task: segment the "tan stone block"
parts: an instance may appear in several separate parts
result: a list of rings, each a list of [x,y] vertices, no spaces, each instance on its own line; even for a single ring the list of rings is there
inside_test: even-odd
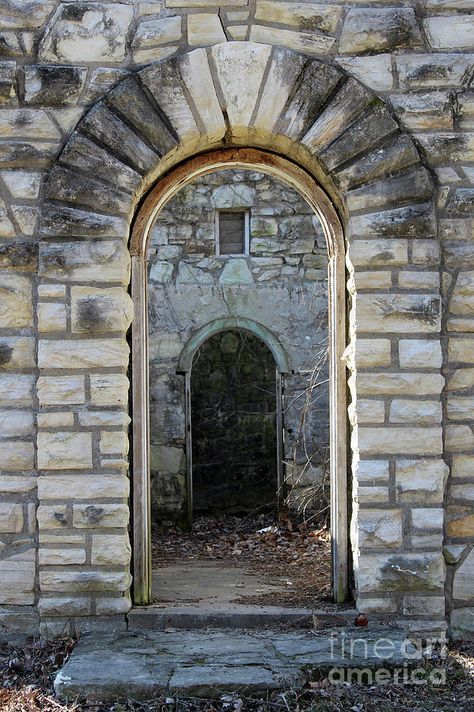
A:
[[[230,25],[226,27],[226,31],[231,38],[232,39],[238,41],[244,41],[246,38],[248,30],[248,25]]]
[[[448,425],[446,428],[446,450],[452,452],[465,450],[474,448],[474,435],[471,429],[468,425]]]
[[[357,338],[354,345],[353,341],[346,350],[345,357],[350,368],[356,367],[359,368],[364,368],[380,366],[389,366],[391,363],[391,342],[387,339],[366,339]]]
[[[467,538],[474,536],[474,514],[472,514],[472,507],[453,505],[449,505],[447,511],[446,533],[448,537],[457,538],[464,540]]]
[[[430,460],[401,460],[396,463],[396,481],[397,497],[400,501],[439,502],[443,502],[444,491],[449,471],[447,464],[442,459],[434,459]]]
[[[38,284],[38,296],[40,299],[45,298],[51,298],[58,299],[65,298],[66,294],[66,287],[64,284],[48,283]]]
[[[102,431],[100,438],[100,450],[101,454],[120,454],[127,455],[129,447],[129,442],[127,434],[122,431],[111,432],[109,431]]]
[[[38,432],[38,469],[68,470],[66,469],[88,469],[92,467],[92,442],[91,433],[76,433],[60,432],[58,433]]]
[[[80,425],[89,427],[92,426],[110,426],[114,427],[127,428],[131,421],[131,419],[127,412],[119,411],[81,411],[78,415]]]
[[[38,314],[38,328],[40,332],[48,332],[65,331],[67,327],[67,321],[66,306],[61,303],[44,302],[38,304],[37,312]]]
[[[474,477],[474,455],[455,455],[452,460],[452,464],[451,473],[452,478],[465,478]]]
[[[440,423],[442,419],[442,407],[440,401],[428,400],[420,400],[394,399],[391,403],[389,421],[395,423],[418,423],[423,424]]]
[[[124,596],[113,598],[96,598],[96,611],[97,615],[117,615],[127,613],[132,606],[130,596],[126,593]]]
[[[40,572],[40,585],[41,591],[73,592],[106,591],[126,591],[130,587],[131,581],[131,576],[128,572],[94,571],[86,568],[82,568],[75,571],[68,570],[56,571],[49,570]]]
[[[221,139],[225,133],[226,128],[224,118],[215,89],[209,66],[206,50],[202,49],[197,49],[182,56],[179,63],[181,76],[192,98],[206,129],[208,138],[212,141]]]
[[[83,286],[78,286],[71,289],[71,317],[73,333],[88,333],[110,331],[127,331],[133,318],[133,304],[131,298],[123,288],[119,287],[103,288]]]
[[[474,396],[469,396],[464,397],[460,396],[449,396],[447,403],[448,418],[451,420],[471,420],[474,407]]]
[[[0,328],[10,329],[19,329],[33,326],[32,291],[31,282],[29,278],[21,276],[9,274],[2,274],[0,277]]]
[[[39,540],[40,544],[53,544],[58,548],[64,544],[68,544],[84,546],[85,542],[85,534],[65,534],[62,530],[60,533],[39,531]]]
[[[35,357],[35,341],[34,337],[0,337],[1,371],[14,371],[18,369],[32,368],[36,366]]]
[[[207,13],[200,13],[198,14],[192,14],[188,15],[188,42],[190,46],[196,46],[201,47],[207,45],[211,45],[226,42],[226,38],[219,15]]]
[[[332,4],[293,2],[280,2],[276,3],[269,0],[257,0],[256,5],[255,19],[267,23],[273,23],[289,25],[303,31],[314,30],[321,32],[335,33],[342,11],[342,7]]]
[[[382,401],[359,399],[356,404],[351,404],[349,407],[349,416],[351,423],[382,423],[385,419],[385,403]]]
[[[86,561],[86,553],[84,549],[60,548],[55,549],[51,548],[40,547],[38,555],[39,559],[39,565],[50,565],[54,566],[59,565],[75,565],[84,564]]]
[[[450,362],[474,363],[474,338],[459,338],[451,337],[448,342],[448,353]]]
[[[357,516],[357,525],[358,543],[361,548],[380,548],[385,549],[398,547],[402,542],[402,509],[396,509],[380,510],[376,509],[359,509]]]
[[[392,274],[388,271],[360,271],[356,270],[353,277],[356,292],[367,289],[390,289],[392,286]]]
[[[402,239],[375,239],[371,240],[355,239],[351,242],[348,253],[351,264],[355,267],[382,267],[406,265],[408,262],[408,250],[407,241]]]
[[[68,616],[86,616],[90,615],[91,605],[91,601],[89,597],[55,597],[41,596],[38,602],[38,608],[40,615],[44,617],[49,616],[59,617]]]
[[[70,412],[52,412],[50,413],[39,413],[37,416],[38,428],[61,428],[74,426],[74,413]]]
[[[127,404],[128,398],[129,380],[124,374],[103,374],[101,375],[91,375],[90,378],[91,403],[96,406],[109,405],[119,406]]]
[[[389,462],[386,460],[359,460],[354,464],[353,471],[355,480],[360,483],[387,482],[390,474]]]
[[[68,523],[68,511],[66,505],[59,505],[49,506],[40,504],[37,511],[37,518],[39,529],[63,529],[67,527]]]
[[[432,368],[440,368],[442,364],[442,355],[441,346],[439,340],[435,339],[430,340],[426,339],[408,339],[399,341],[399,352],[400,366],[403,368],[425,368],[429,365]]]
[[[393,454],[410,455],[414,454],[425,455],[434,455],[443,453],[442,434],[441,428],[423,428],[413,427],[409,428],[399,427],[382,427],[376,428],[360,427],[353,432],[352,445],[353,450],[358,451],[364,455],[385,454]]]
[[[28,406],[32,404],[32,393],[35,377],[29,375],[11,374],[6,375],[0,375],[0,405],[4,406],[13,405],[17,407],[22,406]]]
[[[125,567],[129,564],[131,557],[131,549],[128,535],[94,535],[92,538],[91,563],[96,565],[107,566],[121,566]]]
[[[304,56],[292,54],[285,50],[281,49],[274,52],[269,71],[263,90],[254,124],[255,127],[260,127],[264,132],[272,129],[283,111],[299,77],[304,65]],[[232,33],[237,28],[228,28]],[[247,32],[247,25],[241,28]]]
[[[0,532],[5,533],[22,533],[24,519],[23,514],[23,508],[21,504],[17,504],[10,502],[0,503]]]
[[[405,594],[418,591],[425,594],[429,592],[444,592],[445,569],[444,560],[440,552],[407,553],[389,552],[383,553],[363,554],[357,561],[358,571],[357,577],[358,589],[359,593],[399,591]]]
[[[364,294],[356,296],[355,305],[355,315],[354,328],[361,332],[371,332],[430,333],[439,331],[441,323],[440,298],[435,295],[399,295]]]
[[[129,357],[129,346],[124,338],[110,338],[108,339],[77,339],[65,341],[59,340],[40,340],[38,358],[39,368],[53,368],[66,369],[127,367]]]
[[[123,498],[127,497],[129,493],[129,479],[118,474],[101,474],[82,476],[73,474],[67,475],[47,475],[38,477],[38,495],[40,500],[69,499],[73,500],[82,499]]]
[[[41,405],[53,405],[82,404],[85,400],[85,393],[84,376],[71,375],[65,376],[42,376],[38,378],[37,385],[37,392],[39,401]]]
[[[357,486],[355,490],[355,500],[360,504],[388,503],[390,499],[389,491],[388,487],[378,486]]]
[[[444,522],[444,510],[441,508],[413,508],[411,511],[412,526],[414,530],[418,532],[422,530],[442,530]]]
[[[350,378],[350,386],[356,388],[356,392],[360,395],[392,395],[397,396],[401,394],[419,396],[438,395],[442,390],[444,382],[444,378],[439,374],[435,373],[358,373]]]
[[[6,559],[0,560],[0,604],[13,605],[33,605],[34,601],[35,565],[34,559],[27,561],[15,560],[13,556]]]
[[[129,520],[129,509],[127,505],[121,504],[98,504],[92,505],[78,504],[73,506],[73,526],[76,528],[93,528],[97,529],[107,527],[126,527]]]
[[[10,475],[0,476],[0,494],[10,494],[14,493],[23,494],[31,491],[35,489],[37,480],[33,477]]]
[[[26,436],[33,434],[33,415],[29,412],[21,410],[5,410],[0,412],[0,437],[4,438]]]
[[[287,47],[298,52],[303,52],[307,54],[318,54],[328,52],[334,44],[336,38],[329,36],[300,32],[279,28],[263,26],[264,25],[251,25],[250,38],[251,42]]]
[[[440,281],[439,277],[439,273],[435,272],[407,271],[400,271],[398,277],[398,286],[404,289],[414,289],[418,290],[422,289],[439,291],[439,285]]]
[[[34,466],[34,447],[33,442],[11,441],[0,442],[0,469],[7,471],[14,471],[31,470]]]

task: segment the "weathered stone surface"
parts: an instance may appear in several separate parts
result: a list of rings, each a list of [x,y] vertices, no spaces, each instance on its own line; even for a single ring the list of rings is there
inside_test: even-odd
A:
[[[392,423],[418,423],[422,424],[439,423],[442,419],[442,407],[440,401],[416,400],[395,399],[391,402],[389,419]]]
[[[64,470],[71,469],[88,469],[92,467],[92,450],[91,433],[86,433],[54,432],[56,433],[38,432],[38,465],[39,469]]]
[[[31,282],[29,278],[21,276],[4,274],[0,276],[0,328],[7,328],[18,329],[33,326],[32,293]]]
[[[344,23],[339,49],[340,53],[359,53],[413,48],[422,46],[422,40],[416,17],[413,8],[353,8],[349,10]]]
[[[54,566],[61,565],[78,565],[86,563],[86,552],[82,549],[65,549],[67,548],[58,549],[39,547],[38,560],[39,565],[50,565]]]
[[[438,395],[442,390],[444,383],[444,379],[440,374],[434,373],[379,373],[375,374],[358,372],[356,378],[357,392],[362,395],[398,395],[402,393],[406,395]]]
[[[23,508],[21,504],[15,504],[8,502],[0,503],[0,532],[5,533],[21,533],[23,526]]]
[[[254,125],[266,130],[275,125],[285,106],[305,64],[305,58],[283,48],[276,48],[273,54],[269,73],[263,91]]]
[[[452,194],[446,206],[446,211],[452,213],[459,214],[472,215],[474,204],[474,188],[456,188]]]
[[[458,538],[462,541],[466,539],[474,536],[474,514],[472,514],[472,506],[449,505],[447,511],[447,517],[446,532],[448,537],[453,538]]]
[[[132,166],[141,173],[146,172],[157,162],[157,154],[133,131],[103,104],[99,103],[87,114],[81,125],[87,132],[92,139],[97,139],[117,158]]]
[[[129,491],[129,480],[125,476],[106,474],[81,476],[76,474],[60,475],[49,475],[38,477],[38,495],[40,500],[49,500],[76,499],[80,493],[80,499],[125,498]]]
[[[434,133],[422,133],[416,134],[416,138],[420,145],[424,153],[432,166],[438,166],[457,161],[472,161],[474,156],[474,135],[467,133],[449,132],[442,131]]]
[[[365,368],[373,366],[388,366],[391,362],[391,347],[390,342],[386,339],[362,339],[358,338],[355,345],[354,364],[359,368]]]
[[[444,516],[444,512],[442,508],[414,508],[411,510],[412,526],[415,531],[420,530],[438,530],[443,528]]]
[[[212,45],[227,41],[220,18],[218,14],[202,13],[198,14],[192,14],[188,15],[188,42],[191,47],[201,47],[207,45]]]
[[[337,62],[343,68],[362,83],[371,88],[377,92],[390,90],[393,84],[392,65],[390,54],[378,54],[373,56],[338,57]]]
[[[99,446],[101,454],[110,455],[125,455],[128,453],[129,445],[127,434],[121,431],[112,431],[114,432],[102,431],[100,437],[100,441]]]
[[[429,200],[433,193],[434,186],[430,175],[424,167],[418,166],[394,177],[372,183],[368,186],[364,186],[350,191],[346,195],[346,204],[350,210],[371,210],[377,207],[382,208],[406,202],[408,197],[415,202]]]
[[[335,38],[331,36],[310,33],[300,32],[260,25],[252,25],[250,33],[250,41],[255,42],[273,45],[285,46],[297,51],[316,55],[327,52],[331,49],[335,42]]]
[[[91,403],[98,406],[105,405],[112,405],[117,406],[122,405],[126,405],[128,400],[129,379],[124,375],[120,374],[103,374],[105,375],[90,376]]]
[[[68,341],[54,340],[43,340],[39,342],[38,362],[39,368],[91,368],[124,367],[128,365],[129,348],[127,343],[124,339],[116,338],[110,339],[77,339]]]
[[[443,502],[445,484],[449,473],[449,468],[443,460],[434,460],[401,460],[396,463],[396,481],[397,497],[400,501],[437,502]]]
[[[364,555],[359,561],[359,592],[364,593],[370,591],[418,591],[426,593],[430,591],[443,591],[444,581],[444,561],[441,553],[425,553],[419,554],[403,553],[377,554]]]
[[[404,126],[410,129],[436,129],[434,128],[448,129],[453,128],[453,120],[452,99],[448,92],[431,91],[433,92],[418,94],[410,94],[392,95],[391,101]]]
[[[42,220],[41,231],[44,236],[53,237],[76,237],[83,238],[114,237],[124,237],[127,233],[127,223],[124,219],[117,217],[80,209],[65,207],[49,203],[44,206],[42,214]]]
[[[263,21],[266,23],[278,23],[296,27],[299,31],[317,31],[321,32],[334,33],[337,27],[341,15],[342,9],[338,5],[326,4],[295,2],[282,2],[276,3],[265,0],[257,0],[256,6],[255,19]]]
[[[452,634],[455,640],[465,640],[468,636],[472,636],[474,629],[474,607],[461,607],[463,608],[458,608],[451,611],[450,620]]]
[[[127,122],[131,123],[136,129],[138,134],[146,139],[157,151],[159,155],[164,155],[176,146],[177,141],[170,129],[155,111],[137,82],[132,76],[119,83],[107,97],[107,102],[118,110]]]
[[[54,9],[56,4],[56,0],[44,0],[40,3],[36,2],[25,2],[22,0],[6,0],[0,8],[0,27],[5,28],[22,30],[39,28],[43,24]]]
[[[94,535],[92,538],[91,563],[94,565],[109,566],[125,566],[130,562],[131,554],[131,549],[128,535]]]
[[[0,405],[28,406],[32,405],[32,392],[35,379],[34,376],[15,374],[9,374],[7,375],[0,375]]]
[[[6,559],[0,560],[0,603],[24,606],[31,606],[34,602],[35,567],[34,552],[32,549],[33,556],[28,558],[31,560],[20,560],[16,557],[11,557]]]
[[[75,504],[73,510],[73,526],[76,528],[90,528],[94,529],[107,527],[126,527],[129,520],[129,506],[122,504],[99,504],[89,505]]]
[[[16,471],[29,470],[34,468],[34,448],[33,443],[17,441],[13,442],[5,441],[7,442],[0,442],[0,469],[7,471]]]
[[[314,154],[318,153],[343,132],[347,125],[353,121],[364,111],[371,101],[371,95],[361,84],[352,79],[348,79],[332,100],[326,107],[302,139],[302,143]]]
[[[60,139],[60,133],[56,126],[45,111],[36,109],[14,109],[8,110],[4,109],[0,114],[0,138],[9,138],[14,139],[18,138],[49,139]]]
[[[448,413],[448,418],[451,420],[468,420],[472,414],[474,405],[474,397],[462,397],[450,396],[448,399],[447,409]]]
[[[448,348],[449,358],[451,362],[455,362],[474,363],[474,338],[458,338],[454,337],[449,339],[448,344]]]
[[[436,221],[434,211],[430,202],[425,204],[408,206],[351,217],[349,223],[349,229],[353,237],[359,236],[364,237],[376,236],[431,237],[436,235]]]
[[[246,260],[242,259],[234,259],[227,263],[219,279],[219,284],[230,286],[242,284],[252,284],[254,281]]]
[[[398,284],[401,289],[413,289],[439,292],[440,276],[438,272],[427,272],[411,270],[400,271],[398,275]]]
[[[341,75],[335,68],[315,60],[308,63],[299,82],[295,93],[282,116],[275,126],[279,132],[296,139],[306,134],[315,118],[319,113],[340,80]]]
[[[145,20],[139,24],[132,39],[131,48],[133,59],[137,63],[156,60],[155,48],[171,43],[179,42],[182,34],[182,20],[181,16],[170,16]]]
[[[90,614],[91,606],[89,597],[73,597],[67,596],[55,597],[41,596],[38,602],[38,610],[42,616],[85,616]]]
[[[472,48],[472,37],[474,30],[474,18],[470,15],[454,14],[450,16],[436,16],[426,18],[423,22],[424,26],[430,45],[436,49],[453,49]]]
[[[33,414],[24,410],[0,410],[0,432],[2,438],[17,437],[33,434]]]
[[[116,214],[127,214],[130,204],[129,196],[114,189],[110,186],[95,180],[89,176],[87,178],[64,167],[54,166],[48,177],[47,194],[47,199],[69,203],[76,203],[78,207],[87,206],[95,210],[99,205],[101,211]]]
[[[133,304],[129,295],[120,287],[109,288],[73,287],[71,291],[71,327],[73,333],[82,333],[127,331],[131,323],[133,315]]]
[[[389,469],[389,462],[382,460],[358,460],[353,468],[354,474],[358,482],[371,484],[379,482],[388,482],[390,472]]]
[[[453,585],[453,597],[455,600],[470,601],[474,598],[472,584],[474,576],[474,551],[470,551],[466,558],[455,571]]]
[[[463,368],[459,369],[456,369],[448,379],[447,385],[447,389],[451,391],[457,391],[471,389],[474,385],[474,368]]]
[[[56,244],[48,243],[42,243],[40,250],[40,262],[39,271],[41,276],[51,279],[67,280],[73,282],[117,282],[128,285],[130,269],[130,257],[126,247],[122,242],[99,240],[100,241],[73,242]]]
[[[85,67],[68,66],[32,65],[27,65],[22,68],[24,86],[23,99],[26,104],[34,105],[47,106],[74,105],[77,101],[85,83],[87,71]]]
[[[474,435],[471,429],[468,425],[448,425],[446,428],[445,446],[447,451],[461,451],[474,448]]]
[[[44,413],[38,413],[37,418],[39,428],[57,428],[72,427],[74,424],[74,412],[54,411],[56,412]]]
[[[90,570],[86,568],[77,570],[49,571],[40,571],[40,585],[41,591],[72,592],[113,591],[124,591],[129,588],[131,581],[131,575],[127,572],[97,571]]]
[[[363,549],[380,548],[384,549],[398,547],[402,541],[402,510],[398,509],[381,510],[373,509],[359,509],[358,516],[358,544]]]
[[[204,49],[197,49],[182,56],[179,60],[179,70],[183,81],[191,96],[195,106],[204,124],[209,140],[213,141],[222,138],[226,130],[225,122],[210,70],[207,54]]]
[[[85,136],[76,133],[71,138],[61,153],[61,162],[69,166],[77,168],[114,186],[120,185],[120,189],[132,192],[137,188],[141,181],[140,175],[130,167],[121,162],[117,158],[94,143]]]
[[[126,34],[133,15],[133,7],[122,3],[99,3],[69,2],[60,4],[56,12],[51,19],[39,46],[39,56],[41,60],[62,63],[78,61],[99,62],[119,62],[124,59]]]
[[[19,369],[35,367],[35,352],[34,337],[6,337],[0,337],[0,369],[3,371],[9,371]]]
[[[37,385],[37,392],[39,401],[41,405],[79,404],[85,402],[85,395],[84,376],[56,376],[48,377],[42,376],[38,378]]]
[[[40,303],[37,308],[38,322],[38,329],[41,333],[61,331],[65,331],[67,327],[67,317],[66,306],[61,303]]]
[[[440,428],[421,427],[401,428],[378,427],[380,428],[359,427],[357,433],[353,438],[353,449],[358,450],[364,455],[385,454],[383,455],[394,454],[409,455],[413,454],[426,455],[437,455],[443,452],[442,432]]]
[[[357,295],[355,310],[355,326],[361,332],[394,332],[405,333],[409,332],[420,333],[438,332],[441,324],[440,305],[440,298],[433,295],[367,295]]]

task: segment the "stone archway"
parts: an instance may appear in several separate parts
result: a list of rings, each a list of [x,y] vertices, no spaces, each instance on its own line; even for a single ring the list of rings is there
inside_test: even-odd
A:
[[[420,619],[420,609],[404,600],[422,595],[440,599],[443,594],[444,570],[441,546],[428,539],[421,547],[412,521],[410,499],[398,495],[398,473],[416,472],[418,476],[445,477],[440,425],[432,420],[414,426],[409,414],[420,397],[438,402],[443,385],[439,370],[440,302],[438,284],[432,276],[440,267],[430,239],[436,236],[432,181],[411,138],[403,133],[385,105],[366,88],[338,68],[285,49],[244,42],[233,42],[193,51],[172,60],[150,65],[125,79],[92,108],[76,128],[52,169],[45,196],[40,253],[40,285],[64,282],[72,315],[66,329],[39,341],[39,369],[45,378],[78,373],[87,377],[92,409],[69,430],[59,425],[38,435],[38,466],[45,476],[39,485],[40,510],[49,507],[47,479],[72,470],[93,486],[98,505],[76,502],[76,491],[65,490],[65,520],[71,528],[87,528],[91,544],[87,562],[62,576],[40,566],[41,598],[56,592],[71,593],[88,601],[77,615],[123,613],[129,608],[126,530],[128,519],[126,467],[127,449],[125,406],[128,347],[125,335],[131,319],[127,243],[129,227],[142,196],[161,177],[161,195],[178,188],[186,173],[167,174],[188,158],[212,149],[251,147],[284,157],[324,188],[315,203],[337,208],[344,226],[352,303],[346,357],[351,372],[352,476],[353,509],[352,538],[357,605],[367,610]],[[130,250],[134,261],[143,253],[143,239],[152,213],[142,209],[135,224]],[[134,295],[143,283],[143,269],[133,268]],[[146,434],[146,412],[144,403],[134,419]],[[146,376],[146,362],[134,360],[139,371],[134,390]],[[145,313],[138,302],[134,322],[144,328]],[[106,557],[108,538],[123,555]],[[47,517],[40,517],[40,533],[52,527]],[[335,232],[322,211],[329,236]]]

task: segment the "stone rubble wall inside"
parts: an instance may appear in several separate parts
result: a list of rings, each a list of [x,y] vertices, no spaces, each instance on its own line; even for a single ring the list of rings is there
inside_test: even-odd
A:
[[[7,0],[0,5],[0,395],[1,417],[0,468],[0,627],[9,634],[36,632],[40,613],[47,633],[62,629],[66,618],[95,616],[94,625],[123,625],[123,613],[128,609],[130,577],[123,567],[128,558],[127,399],[128,350],[122,339],[111,349],[110,335],[125,335],[132,313],[121,286],[128,284],[128,257],[121,242],[130,221],[128,194],[136,190],[150,155],[144,146],[135,164],[117,164],[103,148],[118,126],[112,117],[95,142],[96,197],[101,177],[118,184],[116,194],[100,208],[115,212],[106,229],[90,223],[64,253],[64,234],[43,252],[38,282],[39,216],[53,162],[84,113],[122,79],[142,65],[226,41],[245,40],[289,48],[341,68],[382,98],[405,132],[411,134],[437,187],[436,228],[418,226],[407,233],[381,229],[380,194],[357,188],[360,176],[379,178],[377,159],[345,168],[340,158],[358,152],[349,138],[326,156],[325,169],[337,172],[340,191],[353,189],[346,205],[363,213],[349,225],[350,260],[355,270],[349,284],[359,309],[351,321],[358,329],[357,349],[349,355],[358,369],[351,382],[359,397],[350,410],[357,440],[355,474],[356,549],[368,545],[363,570],[356,564],[360,605],[371,614],[381,611],[418,620],[420,628],[444,617],[445,596],[453,635],[472,635],[474,615],[474,434],[471,423],[474,400],[474,255],[472,221],[474,186],[473,16],[470,0],[432,0],[397,3],[384,0],[313,2],[178,0],[159,2],[75,2]],[[402,140],[383,151],[384,164],[414,166],[410,186],[418,197],[431,192],[408,144]],[[352,138],[365,148],[365,139],[385,141],[391,122],[381,108],[376,117],[353,123]],[[70,204],[87,201],[70,176],[67,195],[60,188],[65,175],[56,169],[50,176],[49,195]],[[396,226],[407,190],[403,180],[391,179],[385,199],[402,202],[391,215]],[[69,147],[69,166],[86,166],[88,139]],[[300,136],[307,130],[306,104],[297,106],[292,121]],[[443,310],[435,316],[437,291],[440,277]],[[402,552],[399,562],[387,560],[387,548]],[[408,313],[425,318],[425,329],[407,318]],[[440,401],[440,367],[447,382]],[[409,573],[394,582],[395,566]],[[87,121],[94,132],[94,114]]]

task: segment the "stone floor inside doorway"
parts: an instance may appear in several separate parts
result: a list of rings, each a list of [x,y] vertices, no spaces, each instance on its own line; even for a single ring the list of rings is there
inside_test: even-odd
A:
[[[198,517],[194,521],[192,531],[184,532],[172,524],[158,526],[154,529],[153,544],[153,604],[158,607],[186,607],[237,610],[242,607],[285,608],[306,611],[331,605],[330,575],[331,567],[330,535],[327,528],[310,522],[298,524],[285,517],[262,515]]]

